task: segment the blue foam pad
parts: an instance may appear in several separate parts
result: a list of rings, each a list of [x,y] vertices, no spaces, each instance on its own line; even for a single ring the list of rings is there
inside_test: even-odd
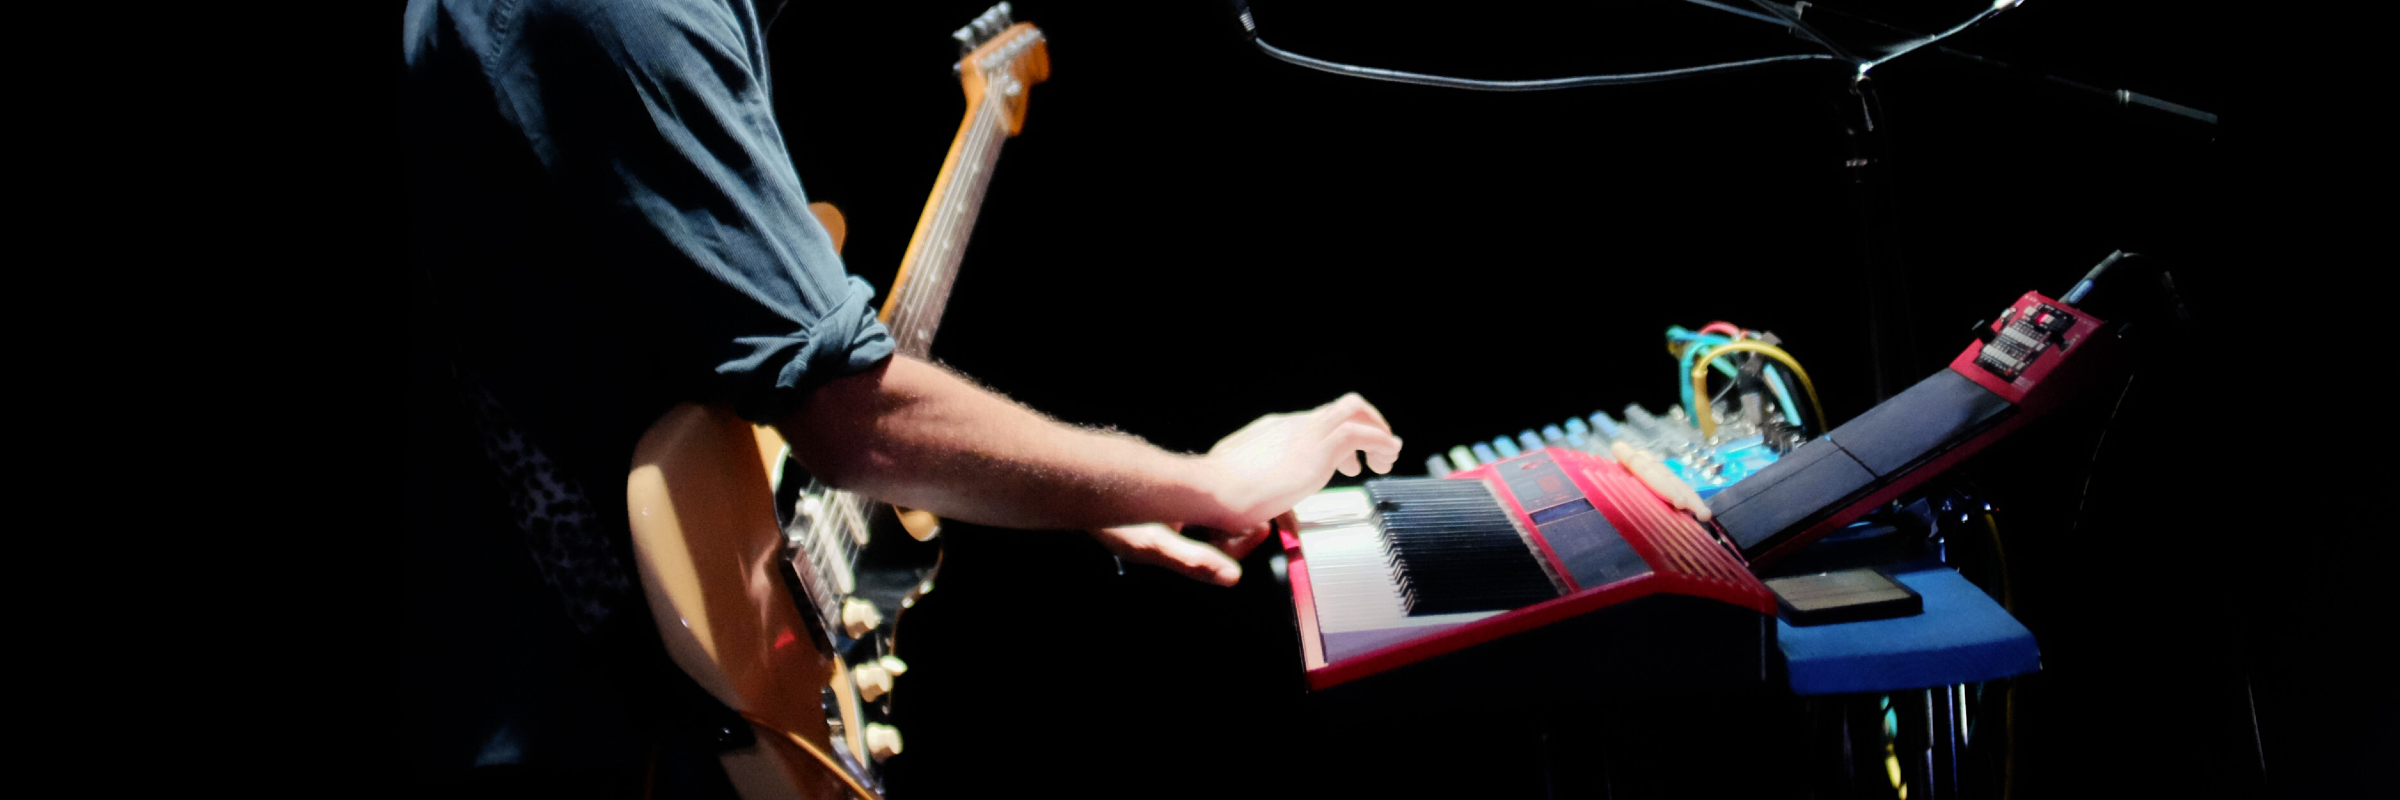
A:
[[[1941,568],[1893,575],[1923,597],[1923,613],[1906,617],[1802,627],[1778,619],[1778,644],[1786,656],[1791,690],[1800,695],[1895,691],[1984,681],[2028,673],[2040,669],[2039,651],[2031,633],[1987,595],[1952,569]]]

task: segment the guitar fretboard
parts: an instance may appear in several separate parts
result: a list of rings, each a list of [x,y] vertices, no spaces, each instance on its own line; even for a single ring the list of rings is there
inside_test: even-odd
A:
[[[902,354],[923,358],[928,354],[992,174],[1007,135],[996,99],[980,100],[961,128],[937,190],[928,204],[895,281],[895,285],[883,314]]]
[[[882,316],[902,354],[923,359],[928,354],[1001,149],[1009,135],[1002,112],[1004,100],[1024,90],[1014,77],[995,75],[962,124],[904,258]],[[871,499],[845,491],[828,489],[820,495],[822,504],[808,532],[798,538],[814,580],[804,580],[808,594],[830,630],[839,625],[841,600],[855,589],[854,563],[869,537],[866,518]]]

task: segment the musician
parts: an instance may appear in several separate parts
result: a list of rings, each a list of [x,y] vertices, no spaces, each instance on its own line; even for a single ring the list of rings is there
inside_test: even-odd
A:
[[[634,443],[657,416],[680,402],[728,403],[747,419],[777,427],[812,474],[831,485],[960,520],[1020,528],[1088,529],[1119,555],[1229,586],[1270,520],[1341,472],[1389,471],[1401,444],[1376,410],[1354,394],[1307,412],[1262,417],[1198,456],[1165,452],[1131,436],[1060,424],[937,365],[895,355],[892,335],[872,315],[870,286],[845,272],[828,233],[809,212],[771,104],[763,10],[741,0],[411,0],[405,13],[406,102],[416,245],[411,521],[412,748],[419,778],[452,786],[474,765],[605,793],[644,782],[706,793],[723,787],[710,756],[678,750],[676,731],[716,720],[664,658],[634,577],[621,497]],[[1027,357],[1075,358],[1072,342],[1026,342]],[[1139,523],[1200,526],[1220,532],[1207,544]]]

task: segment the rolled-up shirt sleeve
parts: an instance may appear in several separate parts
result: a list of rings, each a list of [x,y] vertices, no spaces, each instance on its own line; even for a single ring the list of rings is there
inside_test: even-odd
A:
[[[496,18],[493,39],[514,42],[484,52],[503,117],[521,130],[553,185],[569,199],[610,262],[594,268],[614,271],[658,335],[659,356],[711,367],[704,399],[731,402],[744,417],[763,422],[790,412],[815,384],[869,368],[892,353],[894,342],[871,308],[872,287],[846,272],[827,232],[811,214],[769,100],[763,31],[748,4],[687,0],[530,0]]]

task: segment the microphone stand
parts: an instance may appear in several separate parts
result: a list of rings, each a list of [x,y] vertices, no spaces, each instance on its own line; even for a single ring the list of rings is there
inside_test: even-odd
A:
[[[1872,381],[1877,403],[1883,402],[1920,377],[1916,337],[1898,231],[1895,181],[1888,163],[1891,133],[1871,76],[1873,67],[1912,50],[1927,48],[2020,78],[2019,82],[2112,102],[2123,112],[2138,112],[2214,139],[2216,115],[2122,89],[2112,91],[2052,75],[2038,73],[1940,45],[1940,37],[1925,37],[1854,15],[1838,15],[1888,32],[1906,35],[1905,43],[1873,60],[1861,58],[1802,18],[1808,2],[1786,6],[1767,0],[1752,0],[1766,15],[1755,14],[1707,0],[1685,1],[1784,27],[1858,67],[1845,84],[1846,97],[1841,99],[1848,151],[1845,165],[1859,208],[1863,254],[1861,269],[1867,303]],[[1926,800],[1949,800],[1962,795],[1962,761],[1966,755],[1966,709],[1949,686],[1892,696],[1896,708],[1905,708],[1907,718],[1924,723],[1922,739],[1909,732],[1916,726],[1903,724],[1903,770],[1907,784]]]
[[[1921,377],[1918,342],[1908,289],[1909,277],[1898,234],[1896,181],[1888,162],[1891,151],[1890,125],[1872,78],[1873,68],[1909,52],[1924,48],[2017,78],[2019,82],[2109,104],[2130,116],[2147,118],[2213,140],[2218,117],[2213,114],[2125,89],[2107,89],[2013,65],[1945,46],[1939,40],[1989,16],[1989,12],[1938,37],[1929,37],[1868,18],[1813,6],[1804,0],[1788,6],[1769,0],[1750,0],[1763,14],[1707,0],[1684,0],[1692,4],[1783,27],[1859,68],[1847,78],[1837,105],[1842,112],[1847,153],[1844,163],[1860,219],[1862,258],[1859,275],[1867,310],[1871,380],[1876,402],[1886,401]],[[1864,57],[1803,18],[1813,11],[1904,37],[1904,42],[1873,58]]]
[[[1672,70],[1531,80],[1489,80],[1425,74],[1331,62],[1281,50],[1261,39],[1247,0],[1233,0],[1232,6],[1245,40],[1272,58],[1316,70],[1359,78],[1480,91],[1533,91],[1665,81],[1795,62],[1836,61],[1853,67],[1844,87],[1847,97],[1836,104],[1843,112],[1848,153],[1845,163],[1859,209],[1862,248],[1861,293],[1866,297],[1872,386],[1879,404],[1921,376],[1914,322],[1907,289],[1909,275],[1900,251],[1888,120],[1870,73],[1879,65],[1923,48],[1943,53],[1989,68],[2034,79],[2032,83],[2111,102],[2121,109],[2204,129],[2213,141],[2216,115],[2124,89],[2108,90],[2056,76],[2045,75],[1943,46],[1942,41],[2020,4],[2023,0],[1997,0],[1991,7],[1942,32],[1928,36],[1858,16],[1825,10],[1818,14],[1877,29],[1882,35],[1902,35],[1904,40],[1883,45],[1874,58],[1866,58],[1802,18],[1814,6],[1805,0],[1787,6],[1770,0],[1748,0],[1765,14],[1712,0],[1682,1],[1787,29],[1827,51],[1819,54],[1788,54]]]
[[[1864,294],[1866,298],[1872,387],[1878,404],[1922,378],[1915,321],[1909,300],[1908,274],[1902,255],[1896,211],[1897,184],[1889,165],[1890,131],[1873,80],[1864,73],[1849,80],[1841,105],[1847,150],[1844,170],[1857,206],[1861,229]]]

